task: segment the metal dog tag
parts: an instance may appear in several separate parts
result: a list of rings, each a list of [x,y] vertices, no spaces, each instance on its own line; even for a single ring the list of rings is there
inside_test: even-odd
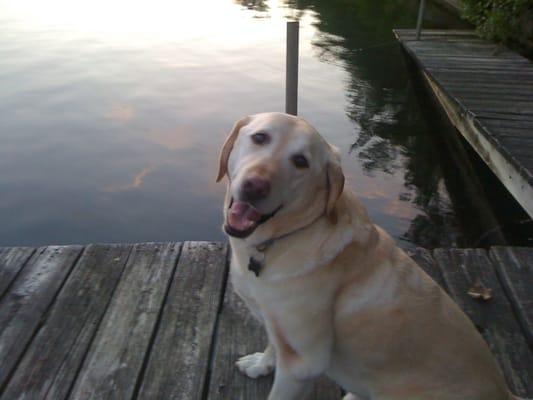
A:
[[[256,276],[257,277],[259,276],[262,266],[262,262],[261,262],[257,260],[253,257],[250,257],[249,263],[248,265],[248,269],[253,272]]]
[[[265,254],[261,251],[256,248],[251,255],[249,260],[248,269],[253,272],[258,277],[264,264],[265,258]]]

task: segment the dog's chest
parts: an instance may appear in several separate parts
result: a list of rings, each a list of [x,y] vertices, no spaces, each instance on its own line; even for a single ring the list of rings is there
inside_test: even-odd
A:
[[[316,312],[317,309],[322,309],[331,297],[335,284],[335,279],[324,276],[324,270],[318,270],[301,275],[295,275],[284,276],[278,272],[291,267],[281,263],[293,260],[290,254],[285,257],[279,257],[277,262],[269,262],[268,256],[258,277],[254,272],[249,270],[249,254],[245,253],[238,254],[234,251],[231,264],[231,280],[235,291],[246,303],[249,307],[253,307],[262,314],[269,313],[276,315],[294,313],[298,315],[303,315]],[[316,293],[321,293],[321,296],[316,296]]]

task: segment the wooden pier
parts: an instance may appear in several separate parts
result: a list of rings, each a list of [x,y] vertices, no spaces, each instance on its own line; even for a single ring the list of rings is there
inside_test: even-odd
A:
[[[245,354],[262,350],[266,340],[264,331],[250,315],[228,284],[228,250],[225,244],[202,242],[150,243],[130,245],[51,246],[39,248],[0,248],[0,400],[41,399],[57,400],[66,399],[221,399],[236,400],[266,399],[272,378],[252,380],[241,375],[234,366],[235,359]],[[411,255],[452,296],[471,318],[491,347],[512,389],[522,396],[533,397],[533,248],[494,247],[489,252],[481,249],[442,249],[431,252],[419,248]],[[341,399],[341,389],[324,379],[318,382],[314,400]],[[484,300],[472,298],[467,292],[479,282],[491,290],[491,299]]]
[[[396,36],[408,54],[418,66],[425,80],[446,112],[450,120],[529,215],[533,219],[533,62],[509,50],[478,38],[472,31],[448,31],[424,30],[419,41],[415,40],[415,30],[393,30]]]

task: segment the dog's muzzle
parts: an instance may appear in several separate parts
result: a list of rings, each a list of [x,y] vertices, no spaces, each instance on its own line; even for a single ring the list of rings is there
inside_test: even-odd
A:
[[[266,222],[274,216],[282,207],[282,205],[278,206],[274,211],[268,214],[262,214],[251,204],[245,201],[235,201],[232,197],[227,214],[224,229],[228,235],[239,238],[244,238],[252,234],[258,226]]]

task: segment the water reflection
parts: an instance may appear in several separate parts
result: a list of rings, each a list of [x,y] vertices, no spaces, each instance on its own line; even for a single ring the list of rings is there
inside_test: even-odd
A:
[[[216,0],[202,1],[50,0],[4,0],[0,8],[0,170],[8,172],[0,175],[0,245],[177,240],[223,240],[219,226],[224,186],[213,183],[219,148],[234,120],[245,114],[283,109],[285,19],[298,17],[301,22],[300,113],[343,152],[344,166],[350,187],[358,192],[374,220],[407,245],[418,244],[431,246],[461,243],[471,221],[451,201],[458,190],[451,191],[444,177],[449,169],[439,155],[442,147],[434,138],[441,128],[429,124],[412,90],[400,50],[392,44],[391,27],[413,27],[416,4],[410,1],[254,1]],[[428,16],[440,26],[451,26],[446,16],[430,7]]]
[[[403,177],[404,189],[397,193],[398,202],[384,210],[387,214],[399,218],[410,218],[409,226],[399,237],[412,243],[426,247],[458,245],[465,244],[464,227],[459,226],[441,170],[441,165],[434,156],[439,150],[432,135],[440,135],[440,130],[428,124],[423,114],[431,111],[422,109],[414,97],[412,88],[399,47],[392,37],[391,27],[413,27],[417,2],[389,0],[379,2],[371,1],[343,2],[312,0],[292,1],[293,6],[303,9],[310,8],[317,12],[318,18],[316,25],[322,33],[313,42],[319,50],[319,57],[329,62],[336,63],[340,61],[349,74],[347,85],[347,114],[356,126],[350,148],[351,155],[356,158],[367,175],[374,176],[381,173]],[[448,15],[437,8],[430,7],[430,26],[437,27],[461,25],[458,21],[450,20]],[[421,212],[414,214],[397,212],[414,207]],[[406,203],[411,207],[401,207],[399,202]]]
[[[350,73],[346,86],[348,103],[346,113],[356,126],[349,152],[356,158],[367,175],[373,176],[383,173],[395,176],[402,175],[404,188],[398,195],[398,200],[422,212],[415,215],[403,214],[410,220],[408,228],[399,236],[408,242],[430,248],[441,246],[484,246],[509,242],[530,244],[532,233],[519,224],[525,216],[506,192],[495,196],[491,188],[501,186],[493,177],[487,177],[487,168],[468,152],[468,145],[462,143],[459,136],[425,93],[428,89],[417,87],[421,81],[407,72],[403,55],[391,33],[391,28],[414,27],[417,1],[384,0],[379,2],[364,0],[351,2],[312,0],[296,0],[289,3],[300,9],[311,9],[318,14],[316,25],[320,32],[313,42],[321,59],[334,64],[340,64]],[[467,26],[431,3],[426,12],[425,28],[466,28]],[[385,208],[385,213],[401,219],[397,210],[406,210],[396,203],[394,207]],[[506,204],[512,212],[502,212],[501,204]],[[521,218],[512,217],[516,212]]]
[[[141,188],[147,175],[153,172],[155,168],[151,166],[143,168],[140,172],[135,174],[131,182],[127,184],[121,185],[113,185],[105,187],[104,190],[106,192],[118,192],[132,190]]]

